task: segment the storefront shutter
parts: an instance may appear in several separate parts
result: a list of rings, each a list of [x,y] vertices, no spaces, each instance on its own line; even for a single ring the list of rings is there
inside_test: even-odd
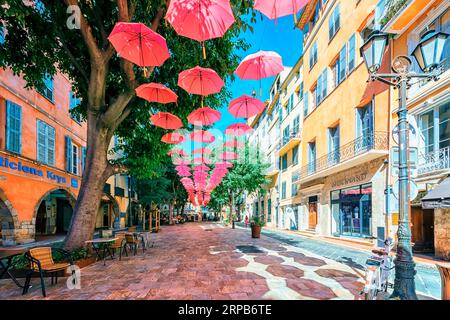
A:
[[[21,107],[7,100],[6,105],[6,150],[17,153],[21,153]]]
[[[72,140],[70,136],[65,136],[66,157],[66,171],[71,172],[72,172]]]
[[[37,120],[37,160],[44,163],[47,163],[46,154],[46,145],[47,141],[46,136],[46,127],[44,122],[40,120]]]

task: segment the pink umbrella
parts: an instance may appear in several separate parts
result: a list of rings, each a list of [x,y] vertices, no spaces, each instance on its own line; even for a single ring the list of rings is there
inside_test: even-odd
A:
[[[242,61],[238,67],[235,72],[241,79],[246,80],[258,80],[276,75],[283,71],[284,69],[281,56],[275,52],[269,51],[260,51],[256,53],[249,55]]]
[[[193,159],[193,163],[200,164],[211,164],[211,160],[210,160],[207,158],[202,157],[198,157]]]
[[[173,163],[177,166],[189,166],[191,164],[190,161],[183,159],[176,159]]]
[[[192,168],[196,171],[209,171],[210,169],[209,167],[203,164],[199,164],[201,165],[197,165]]]
[[[220,159],[227,160],[234,160],[238,158],[238,154],[234,152],[226,151],[227,152],[223,152],[219,157]]]
[[[213,151],[207,148],[198,148],[191,152],[194,154],[210,155],[212,152]]]
[[[229,28],[235,21],[229,0],[174,0],[170,2],[165,18],[173,27],[178,34],[201,42],[211,39],[222,37]],[[204,57],[206,57],[205,48],[203,50]]]
[[[168,133],[164,135],[161,139],[162,142],[170,144],[178,144],[184,142],[185,140],[184,136],[174,132],[172,133]]]
[[[265,15],[270,19],[277,19],[277,18],[293,14],[295,22],[297,22],[296,14],[311,0],[255,0],[254,9],[259,11]]]
[[[245,146],[245,144],[236,140],[232,141],[229,141],[224,144],[223,145],[224,148],[241,148]]]
[[[175,169],[178,171],[190,171],[190,167],[186,164],[182,164],[180,165],[176,165]]]
[[[108,38],[108,39],[121,57],[132,62],[140,67],[153,66],[161,66],[170,56],[166,41],[162,36],[156,33],[142,23],[117,22]]]
[[[176,173],[178,174],[178,175],[182,177],[188,177],[192,175],[189,171],[180,171]]]
[[[214,165],[216,165],[216,168],[230,168],[234,165],[231,162],[223,161],[222,162],[218,162]]]
[[[239,118],[249,118],[260,113],[264,110],[265,103],[258,99],[251,97],[247,95],[244,95],[235,99],[230,102],[228,110],[234,117]]]
[[[239,136],[248,134],[252,132],[253,130],[253,128],[244,123],[236,123],[236,124],[229,125],[225,131],[225,134],[232,136]]]
[[[215,137],[210,133],[207,131],[199,130],[195,130],[197,131],[193,131],[190,135],[190,139],[196,142],[207,143],[211,143],[215,141]]]
[[[214,70],[208,68],[204,68],[197,66],[197,67],[183,71],[179,74],[178,81],[178,85],[189,93],[198,95],[205,96],[212,94],[219,93],[224,85],[224,82],[218,75]]]
[[[180,119],[176,116],[170,113],[164,112],[158,112],[150,118],[150,121],[156,126],[166,129],[176,130],[181,128],[183,125]]]
[[[149,84],[144,84],[140,86],[136,89],[136,93],[138,97],[142,98],[150,102],[163,103],[161,104],[173,103],[177,103],[178,96],[171,90],[165,86],[161,84],[155,83],[147,83]]]
[[[220,120],[221,116],[221,114],[219,111],[212,109],[208,107],[204,107],[193,111],[187,118],[189,123],[198,126],[203,126],[210,125]]]

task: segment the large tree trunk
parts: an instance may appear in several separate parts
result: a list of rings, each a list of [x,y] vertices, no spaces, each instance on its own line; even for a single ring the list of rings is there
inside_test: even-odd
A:
[[[92,114],[88,114],[88,146],[82,180],[78,197],[75,206],[70,228],[65,241],[65,248],[69,250],[85,246],[85,241],[92,239],[95,227],[96,219],[101,202],[104,186],[107,180],[112,174],[110,166],[107,159],[107,153],[111,136],[108,132],[109,130],[97,125],[96,117]]]

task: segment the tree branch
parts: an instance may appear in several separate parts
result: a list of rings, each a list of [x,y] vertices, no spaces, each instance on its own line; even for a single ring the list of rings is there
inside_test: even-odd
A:
[[[109,128],[113,128],[117,127],[120,123],[118,121],[121,116],[123,111],[135,95],[134,89],[133,91],[127,91],[120,94],[117,98],[109,107],[103,114],[100,119],[103,125]]]

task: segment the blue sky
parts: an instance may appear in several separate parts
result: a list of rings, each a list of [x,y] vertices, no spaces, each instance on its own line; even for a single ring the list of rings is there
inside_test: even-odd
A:
[[[263,20],[257,17],[258,22],[254,25],[254,32],[246,31],[243,36],[251,46],[247,52],[243,52],[239,51],[238,53],[243,59],[246,55],[254,53],[260,50],[269,51],[274,51],[281,55],[285,66],[291,67],[296,63],[302,52],[302,32],[297,28],[294,29],[294,21],[293,16],[288,16],[280,18],[276,21],[270,20],[263,16]],[[254,88],[258,94],[258,98],[264,101],[269,98],[269,90],[274,78],[262,79],[262,96],[259,96],[259,81],[241,80],[237,76],[236,79],[231,85],[231,90],[233,99],[238,97],[244,94],[251,95]],[[219,109],[222,113],[222,119],[213,127],[223,131],[229,124],[245,121],[241,119],[238,120],[227,112],[228,104]]]

